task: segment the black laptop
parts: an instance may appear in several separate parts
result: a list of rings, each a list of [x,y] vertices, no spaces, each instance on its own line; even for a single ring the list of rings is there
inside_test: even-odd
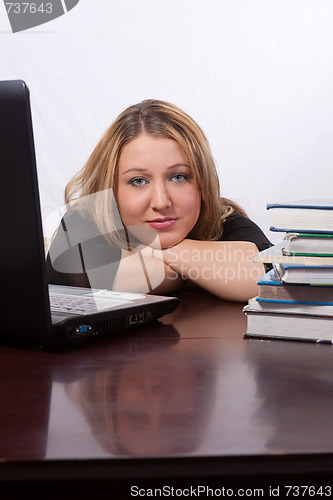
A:
[[[0,339],[24,342],[40,347],[71,344],[100,336],[110,336],[132,327],[145,324],[173,311],[179,303],[178,298],[74,287],[48,285],[46,272],[44,244],[30,106],[29,90],[22,80],[0,81],[0,149],[1,161],[0,172],[1,192],[0,199],[1,221],[0,260],[1,292]],[[51,303],[56,302],[53,310]]]

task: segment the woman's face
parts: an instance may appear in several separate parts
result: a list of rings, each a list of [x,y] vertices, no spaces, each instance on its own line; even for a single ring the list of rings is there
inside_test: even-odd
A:
[[[151,232],[155,231],[159,241],[154,241],[153,246],[159,246],[163,249],[172,247],[182,241],[188,234],[194,226],[198,219],[201,205],[201,194],[186,155],[175,140],[164,137],[157,137],[146,134],[142,134],[123,147],[119,162],[119,171],[117,191],[117,201],[119,210],[123,223],[131,232],[131,227],[135,226],[135,236],[140,240],[140,232],[136,227],[142,227],[142,233],[147,232],[147,228],[152,228]]]

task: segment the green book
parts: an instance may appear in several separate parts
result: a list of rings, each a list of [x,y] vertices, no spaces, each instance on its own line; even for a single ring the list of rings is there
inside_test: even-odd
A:
[[[333,257],[333,234],[321,233],[322,234],[314,233],[287,233],[286,238],[286,244],[283,251],[284,255],[297,256],[308,256],[329,257]]]
[[[297,255],[290,252],[289,247],[290,243],[289,239],[286,239],[281,242],[260,252],[256,253],[253,257],[254,262],[260,262],[266,264],[270,264],[274,263],[295,265],[310,266],[333,267],[333,250],[329,253],[324,253],[322,249],[309,252],[299,251]]]

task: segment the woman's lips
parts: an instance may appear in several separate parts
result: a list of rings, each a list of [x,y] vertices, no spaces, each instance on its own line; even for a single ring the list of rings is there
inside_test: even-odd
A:
[[[175,223],[177,219],[171,218],[166,218],[164,219],[156,219],[151,221],[147,221],[148,225],[156,229],[164,229],[169,227]]]

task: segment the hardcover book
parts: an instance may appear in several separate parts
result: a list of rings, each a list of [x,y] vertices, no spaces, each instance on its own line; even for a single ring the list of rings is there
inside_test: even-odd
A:
[[[258,280],[259,290],[258,296],[250,300],[243,310],[247,317],[247,328],[244,337],[273,338],[299,340],[333,342],[333,200],[305,200],[295,203],[266,205],[272,211],[273,223],[271,230],[287,232],[286,237],[282,242],[254,255],[253,261],[272,265],[273,269]]]
[[[282,251],[285,255],[298,256],[329,257],[333,257],[333,234],[321,233],[288,233],[286,236],[286,244]]]
[[[300,232],[333,233],[333,200],[325,200],[309,199],[287,203],[272,203],[267,205],[267,209],[272,211],[272,225],[270,229],[273,231],[296,232]]]
[[[258,280],[259,290],[256,301],[261,302],[269,302],[299,304],[317,304],[333,305],[333,286],[317,286],[305,284],[300,285],[284,284],[281,282],[274,269],[273,269]]]
[[[301,284],[318,285],[326,285],[333,286],[333,267],[321,266],[291,265],[285,264],[273,264],[275,272],[279,279],[283,283]]]
[[[283,241],[256,254],[253,257],[254,262],[267,263],[265,264],[272,263],[286,264],[295,265],[312,266],[333,267],[333,256],[311,255],[293,255],[289,253],[289,247],[288,240],[283,240]]]
[[[324,311],[316,311],[308,306],[300,313],[295,308],[291,308],[287,311],[273,310],[260,311],[251,309],[250,305],[244,306],[244,311],[247,317],[247,328],[244,337],[292,340],[298,340],[318,342],[326,342],[333,343],[333,315],[332,308],[328,309],[325,314]],[[327,309],[330,306],[320,306]]]
[[[244,312],[264,313],[268,313],[293,315],[320,316],[333,316],[333,303],[329,304],[329,305],[317,303],[308,303],[306,304],[293,302],[273,301],[261,301],[257,296],[248,301],[248,305],[244,307]]]

